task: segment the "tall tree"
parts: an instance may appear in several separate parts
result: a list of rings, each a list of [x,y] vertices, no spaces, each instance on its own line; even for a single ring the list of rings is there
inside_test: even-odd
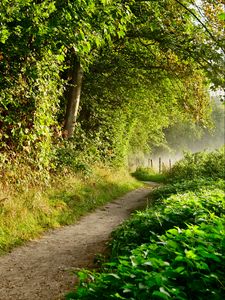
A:
[[[200,106],[204,107],[204,101],[197,101],[193,94],[199,90],[188,78],[198,78],[199,85],[206,74],[214,85],[224,87],[223,69],[224,65],[224,18],[223,1],[210,0],[201,2],[189,0],[143,1],[139,0],[126,1],[122,0],[55,0],[32,0],[2,0],[0,6],[1,21],[0,34],[0,66],[1,70],[0,83],[0,123],[1,149],[11,149],[29,152],[29,157],[39,157],[42,166],[48,163],[47,156],[51,157],[51,136],[54,128],[58,126],[56,117],[59,108],[65,110],[65,107],[59,107],[59,101],[63,94],[66,101],[65,128],[69,137],[73,136],[80,98],[82,71],[85,79],[83,84],[84,98],[81,98],[82,110],[81,120],[89,113],[88,108],[87,89],[92,90],[93,94],[89,99],[95,99],[95,87],[102,83],[101,89],[108,88],[106,92],[97,92],[99,102],[93,100],[92,110],[108,111],[114,106],[121,106],[128,114],[123,117],[130,120],[134,116],[131,90],[137,105],[138,93],[143,96],[143,89],[158,109],[156,101],[157,89],[163,88],[180,107],[188,113],[194,113],[195,119],[203,120]],[[142,115],[141,105],[146,108],[145,97],[139,97],[137,115]],[[112,117],[104,123],[111,122],[115,125],[113,131],[116,135],[116,122]],[[93,76],[100,79],[91,86]],[[64,76],[66,70],[70,70],[70,75]],[[193,92],[188,96],[188,87]],[[114,95],[110,86],[114,86]],[[152,91],[151,98],[148,89]],[[174,97],[176,92],[180,97]],[[119,112],[115,118],[119,118]]]
[[[74,131],[77,119],[78,112],[80,100],[81,90],[82,85],[83,71],[80,63],[77,58],[76,54],[74,54],[72,59],[73,61],[71,67],[71,78],[68,91],[67,92],[67,102],[65,120],[64,130],[64,135],[69,138],[73,136]]]

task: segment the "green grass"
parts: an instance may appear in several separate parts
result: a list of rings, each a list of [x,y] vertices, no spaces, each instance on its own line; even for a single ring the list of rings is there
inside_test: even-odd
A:
[[[17,192],[9,189],[0,195],[0,253],[5,253],[14,247],[38,236],[48,229],[70,224],[78,220],[81,216],[119,196],[124,194],[133,189],[140,187],[142,184],[131,177],[124,171],[117,171],[104,168],[96,168],[88,179],[81,175],[77,176],[71,173],[63,174],[54,177],[50,186],[40,186],[34,187],[22,192]]]
[[[138,180],[143,181],[150,181],[154,182],[161,183],[165,182],[167,178],[167,175],[163,173],[161,174],[156,172],[150,168],[149,168],[140,167],[136,169],[136,171],[131,174],[134,177]]]

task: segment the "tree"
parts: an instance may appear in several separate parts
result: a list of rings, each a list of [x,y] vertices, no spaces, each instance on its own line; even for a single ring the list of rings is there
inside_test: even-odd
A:
[[[74,132],[75,126],[77,119],[78,110],[80,101],[81,88],[82,84],[83,72],[80,62],[77,59],[76,55],[74,55],[73,58],[73,62],[71,67],[72,73],[72,77],[70,83],[70,87],[68,91],[66,92],[68,93],[67,98],[67,103],[65,119],[65,126],[64,124],[65,133],[64,133],[68,138],[72,137]]]
[[[122,148],[129,147],[132,136],[140,137],[138,123],[143,125],[146,144],[147,137],[159,134],[163,126],[168,126],[176,114],[186,114],[193,115],[196,122],[204,123],[208,116],[203,82],[208,78],[216,86],[224,86],[223,68],[224,64],[224,38],[223,33],[224,15],[221,1],[208,0],[201,6],[192,1],[184,0],[153,1],[95,0],[66,0],[60,1],[46,0],[42,1],[16,0],[13,4],[8,0],[2,0],[0,7],[1,20],[0,37],[0,56],[1,78],[0,105],[1,117],[0,121],[1,150],[27,151],[35,164],[38,158],[41,166],[48,166],[52,156],[52,136],[54,131],[60,131],[57,116],[66,112],[64,126],[67,138],[73,136],[76,121],[81,122],[84,130],[93,130],[93,136],[97,136],[100,130],[105,146],[99,147],[110,151],[101,150],[105,155],[112,153],[110,147],[120,144]],[[156,118],[151,118],[146,114],[149,106],[151,115],[163,113],[165,117],[160,120],[158,127]],[[90,122],[83,122],[88,115]],[[146,128],[153,129],[146,134]],[[81,82],[84,75],[84,81],[81,88]],[[193,81],[199,82],[199,88]],[[158,133],[153,134],[155,127]],[[104,125],[107,130],[100,129]],[[80,117],[76,114],[81,111]],[[82,95],[80,102],[80,91]]]
[[[98,54],[100,48],[107,44],[111,43],[113,37],[122,37],[125,33],[127,23],[130,19],[130,11],[128,5],[121,0],[113,1],[94,0],[92,1],[80,1],[58,2],[56,6],[57,8],[57,14],[53,16],[53,26],[59,29],[58,39],[66,49],[67,61],[69,62],[67,78],[69,84],[67,85],[65,94],[67,106],[66,109],[64,129],[65,129],[65,137],[72,137],[74,131],[79,105],[83,70],[87,71],[88,67]],[[59,21],[55,24],[55,19]]]

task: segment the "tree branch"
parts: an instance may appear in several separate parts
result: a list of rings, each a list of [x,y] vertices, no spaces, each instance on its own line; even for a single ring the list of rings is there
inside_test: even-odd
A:
[[[179,0],[175,0],[175,2],[176,2],[191,14],[202,26],[212,39],[221,49],[224,54],[225,54],[223,47],[222,48],[218,41],[207,27],[195,13],[189,8],[181,2]]]

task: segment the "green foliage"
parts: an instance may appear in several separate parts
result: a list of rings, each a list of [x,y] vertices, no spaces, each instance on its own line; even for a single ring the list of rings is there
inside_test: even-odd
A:
[[[172,169],[170,175],[171,180],[178,181],[184,179],[192,179],[202,177],[221,178],[225,178],[225,149],[224,147],[219,150],[210,153],[206,152],[200,152],[192,154],[186,153],[183,159],[175,164]]]
[[[152,169],[150,168],[146,168],[140,167],[138,168],[137,168],[135,172],[132,173],[132,176],[139,180],[144,181],[162,182],[165,182],[166,178],[167,178],[165,174],[161,174],[157,173]]]
[[[110,246],[112,251],[109,263],[103,264],[102,274],[85,270],[79,272],[80,283],[76,291],[68,294],[65,299],[164,299],[204,299],[219,300],[224,296],[225,260],[224,254],[225,248],[225,210],[224,179],[200,178],[193,181],[182,181],[158,188],[153,194],[156,203],[144,211],[136,212],[132,217],[113,232]],[[204,152],[200,157],[202,161],[205,156]],[[214,159],[214,153],[210,157]]]
[[[96,145],[93,150],[103,160],[115,165],[126,164],[127,156],[138,151],[147,151],[154,145],[158,145],[164,140],[163,130],[186,114],[201,125],[207,126],[209,122],[209,105],[206,89],[206,74],[216,86],[224,84],[222,47],[224,43],[222,32],[222,11],[220,3],[209,2],[210,9],[199,7],[193,7],[191,1],[186,1],[185,5],[173,0],[166,1],[114,1],[92,0],[73,1],[47,0],[42,1],[2,0],[0,7],[1,22],[0,35],[0,65],[1,69],[0,86],[0,149],[3,156],[8,155],[8,161],[14,156],[24,157],[24,161],[34,170],[44,171],[46,177],[48,172],[56,167],[55,153],[60,153],[61,139],[65,106],[66,91],[70,83],[71,53],[75,53],[85,73],[79,121],[88,141]],[[77,137],[80,141],[80,149],[83,144],[82,132],[78,132]],[[200,23],[198,18],[202,19],[203,13],[206,25]],[[213,35],[204,29],[207,24]]]
[[[224,292],[224,284],[223,269],[225,261],[223,257],[224,245],[224,237],[220,234],[224,234],[224,222],[216,218],[207,224],[202,223],[198,226],[189,226],[184,230],[179,228],[168,230],[166,234],[158,237],[152,240],[151,244],[144,244],[140,247],[133,250],[131,257],[121,257],[118,266],[113,263],[109,264],[110,272],[101,274],[82,274],[83,286],[79,288],[77,294],[71,294],[65,299],[97,299],[101,296],[102,299],[190,299],[194,298],[203,300],[205,296],[210,299],[220,299]],[[84,281],[91,277],[95,277],[96,282],[89,284]]]
[[[149,152],[153,145],[158,145],[163,142],[164,137],[163,130],[177,120],[188,114],[181,106],[183,99],[183,94],[187,91],[185,81],[181,82],[164,70],[162,65],[162,69],[152,70],[139,69],[138,63],[143,63],[139,61],[135,62],[132,59],[134,51],[139,58],[144,54],[143,60],[148,59],[154,66],[154,61],[151,55],[146,50],[144,46],[137,47],[136,43],[126,42],[123,45],[123,51],[118,52],[117,48],[109,54],[108,50],[103,51],[101,58],[97,60],[91,69],[90,74],[86,75],[80,114],[78,119],[82,128],[95,144],[95,136],[99,137],[102,143],[99,149],[103,155],[111,161],[121,160],[123,164],[129,154],[134,154],[140,151]],[[200,121],[207,124],[209,105],[206,93],[201,97],[196,94],[192,99],[193,102],[199,102],[207,104],[202,110],[204,116]],[[157,48],[152,51],[157,55],[159,50]],[[119,61],[117,65],[110,62]],[[188,84],[188,90],[190,91],[192,87]],[[197,80],[194,76],[193,82]],[[117,75],[121,72],[121,76]],[[166,78],[167,74],[170,78]]]
[[[186,193],[182,192],[175,194],[178,192],[171,187],[174,194],[167,198],[161,199],[157,201],[157,207],[156,205],[151,208],[146,210],[143,212],[137,212],[131,219],[126,222],[113,233],[113,239],[111,243],[112,253],[113,256],[128,254],[130,250],[143,243],[150,242],[151,237],[160,234],[162,234],[167,230],[177,226],[184,229],[189,224],[198,224],[211,217],[211,213],[220,217],[225,215],[225,206],[224,189],[215,188],[218,183],[215,183],[214,187],[208,188],[199,184],[198,189],[194,192],[187,191]],[[183,188],[180,184],[180,192],[182,187],[183,191],[188,188],[191,189],[192,187],[189,183],[183,182]],[[159,196],[165,195],[165,189],[160,187],[158,194]],[[168,186],[166,191],[168,192],[170,186]],[[160,195],[161,188],[163,193]],[[223,182],[223,188],[225,183]]]
[[[62,124],[58,123],[57,116],[64,113],[60,111],[59,103],[67,83],[62,78],[67,65],[69,53],[74,49],[80,60],[85,71],[97,54],[100,47],[111,41],[112,37],[123,36],[126,29],[126,24],[130,19],[129,7],[119,1],[115,3],[104,1],[86,1],[66,2],[46,0],[41,2],[17,0],[14,4],[7,0],[3,0],[0,6],[1,23],[0,34],[1,51],[0,56],[1,75],[0,80],[0,148],[4,155],[10,152],[14,156],[24,156],[24,162],[45,174],[54,167],[55,139],[60,132]],[[55,135],[53,144],[52,135]],[[10,160],[10,154],[7,159]]]
[[[152,199],[156,202],[160,201],[169,197],[174,194],[181,194],[190,191],[196,192],[201,191],[201,190],[206,188],[209,190],[219,189],[223,190],[225,187],[225,183],[223,179],[214,180],[210,178],[195,178],[197,179],[190,180],[186,180],[184,179],[180,181],[172,183],[167,184],[159,188],[154,190],[151,194]]]
[[[77,293],[68,295],[65,299],[108,299],[195,299],[222,299],[224,292],[224,272],[225,262],[223,254],[225,249],[224,238],[224,220],[215,217],[207,222],[199,225],[189,225],[186,230],[178,227],[168,230],[165,234],[154,238],[149,244],[145,244],[133,250],[130,256],[124,256],[119,258],[119,262],[116,266],[113,262],[108,265],[109,273],[95,274],[81,273],[82,285],[78,289]],[[88,278],[94,279],[94,283],[88,283]]]
[[[55,147],[55,151],[54,164],[57,171],[62,171],[66,169],[75,172],[79,171],[83,172],[83,174],[87,175],[91,175],[91,166],[95,164],[95,163],[99,161],[99,154],[97,150],[96,145],[92,144],[86,137],[82,132],[79,136],[79,140],[75,137],[69,140],[64,140],[62,139],[60,144]],[[78,127],[76,131],[78,131]]]
[[[202,60],[202,52],[209,54],[209,48],[205,46],[204,38],[208,39],[200,25],[194,21],[193,15],[176,1],[150,1],[146,3],[138,1],[133,1],[130,6],[132,23],[127,23],[127,36],[123,39],[113,40],[110,50],[108,45],[101,50],[101,55],[97,56],[90,67],[89,74],[86,74],[79,120],[84,131],[99,136],[102,142],[103,153],[107,153],[110,161],[125,160],[128,154],[140,151],[149,151],[153,145],[159,145],[163,140],[163,129],[188,116],[200,126],[209,124],[210,105],[206,88],[207,86],[204,73],[196,69],[196,60],[204,70],[208,69],[207,63]],[[219,76],[219,80],[223,81],[222,70],[214,70]],[[198,17],[201,9],[191,7]],[[190,46],[193,37],[195,47]],[[190,1],[185,4],[189,7]]]

